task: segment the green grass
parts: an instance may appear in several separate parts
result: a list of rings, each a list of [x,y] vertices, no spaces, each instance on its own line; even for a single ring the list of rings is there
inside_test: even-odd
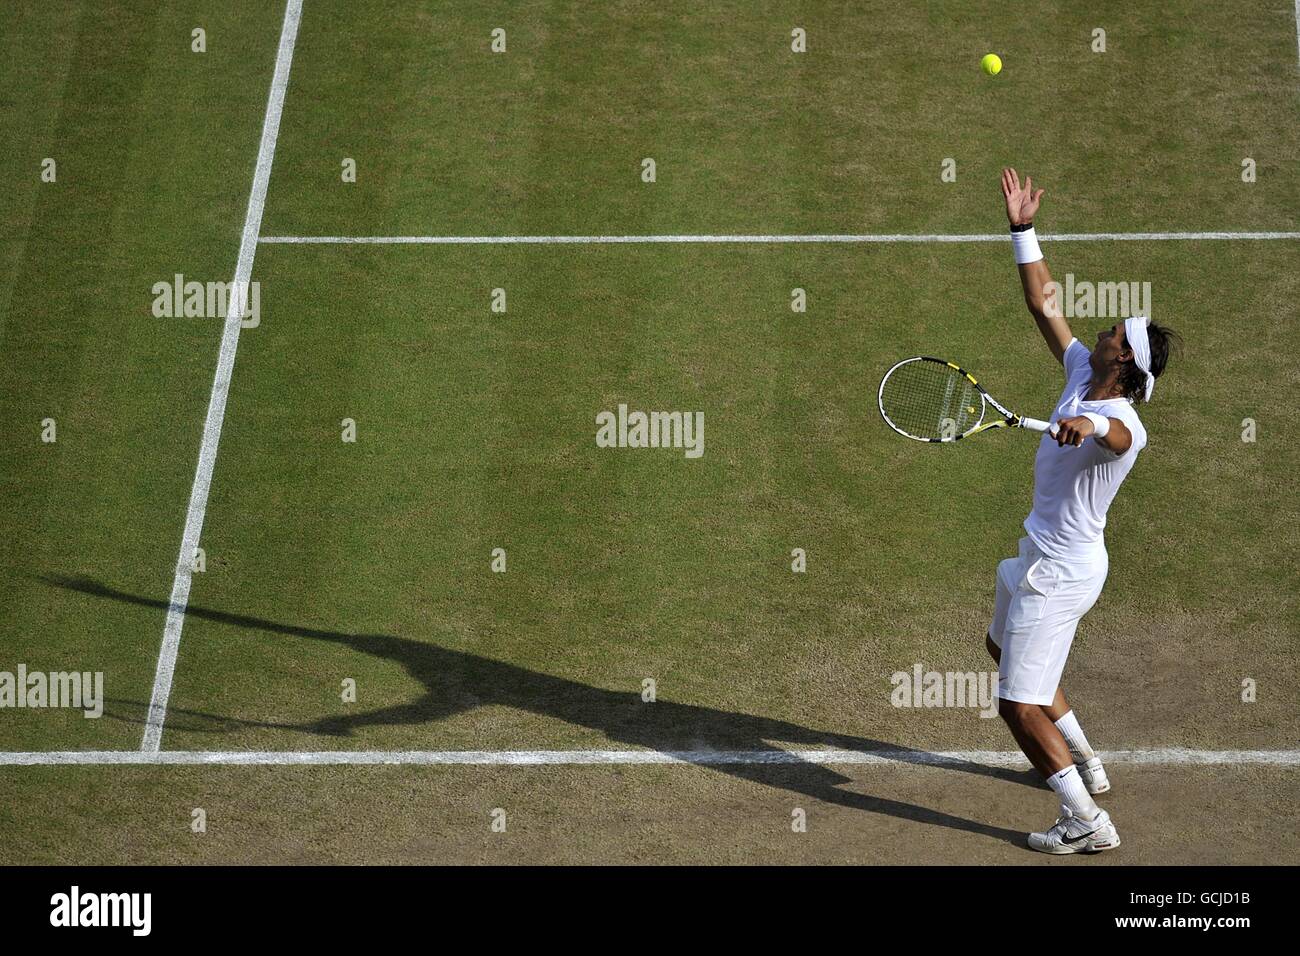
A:
[[[368,4],[327,0],[307,6],[264,234],[430,234],[986,232],[1002,228],[995,200],[1000,166],[1015,161],[1049,191],[1043,226],[1057,232],[1297,228],[1300,204],[1295,24],[1285,2],[1183,5],[1162,15],[1129,3],[1029,5],[1008,18],[1005,3],[657,3],[626,0],[601,5],[558,2],[515,3],[508,13],[490,4]],[[979,57],[1000,50],[1006,68],[994,79],[979,72]],[[338,165],[344,156],[358,160],[358,182],[342,189]],[[809,32],[808,53],[790,52],[790,29],[799,24]],[[646,156],[656,158],[659,182],[648,188],[638,176]],[[508,53],[488,53],[489,32],[507,28]],[[1093,54],[1089,41],[1095,26],[1107,29],[1107,53]],[[1258,162],[1258,182],[1241,183],[1241,159]],[[957,182],[942,183],[943,159],[957,160]]]
[[[895,711],[887,699],[894,670],[982,670],[995,561],[1012,553],[1031,494],[1032,437],[1000,432],[944,449],[904,442],[878,421],[874,387],[892,360],[921,351],[963,361],[1010,407],[1045,415],[1059,391],[1059,374],[1025,314],[1008,248],[998,245],[263,246],[257,252],[263,324],[243,331],[203,536],[208,569],[194,580],[164,745],[172,749],[484,749],[802,744],[843,735],[919,747],[1010,746],[1002,727],[963,711]],[[1049,189],[1042,232],[1300,228],[1300,100],[1292,12],[1285,3],[1197,4],[1167,16],[1127,4],[1031,5],[1009,20],[995,3],[805,4],[410,4],[308,0],[302,23],[262,230],[264,235],[987,232],[1003,229],[996,170],[1013,162]],[[219,321],[153,319],[150,286],[173,275],[227,281],[233,270],[282,13],[280,4],[22,4],[6,7],[0,42],[0,458],[0,668],[105,670],[110,702],[104,720],[51,711],[0,711],[0,751],[138,747],[220,338]],[[1155,316],[1188,341],[1143,417],[1152,439],[1110,514],[1111,582],[1080,633],[1065,685],[1105,746],[1293,747],[1297,738],[1297,429],[1286,400],[1300,377],[1293,341],[1300,292],[1295,243],[1047,243],[1057,278],[1151,281]],[[617,405],[705,412],[705,456],[596,448],[594,415]],[[977,71],[989,49],[1006,63],[997,79]],[[789,52],[794,25],[809,30],[809,54]],[[508,29],[508,54],[487,52],[494,26]],[[59,160],[57,184],[37,181],[42,157]],[[188,51],[194,25],[207,28],[209,53]],[[1260,681],[1258,703],[1239,703],[1242,678]],[[1109,53],[1089,52],[1092,27],[1107,28]],[[808,550],[808,574],[790,573],[793,547]],[[1258,160],[1258,183],[1240,182],[1244,156]],[[808,313],[789,310],[793,287],[808,290]],[[640,703],[643,679],[656,680],[660,704]],[[342,158],[358,160],[358,182],[340,182]],[[58,420],[57,444],[38,440],[45,417]],[[644,156],[658,161],[657,183],[638,179]],[[340,442],[341,419],[358,421],[358,442]],[[957,183],[939,181],[944,157],[958,160]],[[506,575],[488,569],[495,547],[508,551]],[[508,312],[488,310],[496,287],[507,289]],[[358,703],[339,700],[343,679],[357,681]],[[1257,421],[1258,442],[1242,443],[1243,419]],[[1086,342],[1106,321],[1077,320]]]
[[[150,609],[81,599],[42,583],[44,575],[84,575],[164,598],[169,593],[220,336],[220,321],[155,319],[150,313],[152,284],[180,272],[199,279],[230,280],[234,263],[278,35],[279,14],[269,6],[18,3],[5,6],[0,165],[0,222],[6,266],[0,284],[0,511],[0,639],[7,671],[25,662],[31,669],[104,671],[109,695],[127,700],[148,696],[161,635],[161,616]],[[0,718],[0,748],[129,748],[138,746],[139,728],[108,719],[93,721],[66,712],[5,710]],[[209,31],[209,52],[189,53],[191,28],[198,23]],[[58,162],[56,183],[39,182],[40,160],[48,155]],[[55,419],[58,442],[41,443],[42,420]]]

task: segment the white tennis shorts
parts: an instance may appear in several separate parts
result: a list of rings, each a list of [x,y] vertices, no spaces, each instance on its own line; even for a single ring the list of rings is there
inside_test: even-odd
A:
[[[998,696],[1003,699],[1046,706],[1053,701],[1080,618],[1091,609],[1100,595],[1108,570],[1108,559],[1104,549],[1096,560],[1088,562],[1060,561],[1046,557],[1028,536],[1020,540],[1018,557],[1001,561],[998,566],[994,615],[988,634],[1001,651]]]

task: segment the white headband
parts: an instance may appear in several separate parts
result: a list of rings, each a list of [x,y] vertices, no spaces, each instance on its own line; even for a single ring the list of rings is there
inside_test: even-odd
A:
[[[1145,317],[1134,317],[1125,320],[1126,342],[1133,353],[1136,366],[1146,374],[1144,402],[1150,402],[1155,384],[1155,377],[1150,370],[1151,358],[1150,345],[1147,330],[1149,319]]]

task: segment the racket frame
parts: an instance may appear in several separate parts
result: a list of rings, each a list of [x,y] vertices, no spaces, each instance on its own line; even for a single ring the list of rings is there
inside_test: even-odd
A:
[[[994,398],[972,374],[953,362],[930,356],[914,356],[895,363],[883,376],[878,391],[878,409],[887,425],[897,433],[912,440],[930,443],[951,443],[972,435],[995,428],[1007,427],[1024,428],[1035,431],[1055,431],[1050,423],[1016,414],[1008,409]],[[949,368],[964,376],[967,381],[976,388],[983,403],[979,420],[976,425],[951,438],[932,438],[915,436],[903,430],[892,421],[885,409],[883,399],[885,385],[891,375],[902,366],[919,361],[932,362]],[[987,422],[983,420],[990,405],[999,417]]]

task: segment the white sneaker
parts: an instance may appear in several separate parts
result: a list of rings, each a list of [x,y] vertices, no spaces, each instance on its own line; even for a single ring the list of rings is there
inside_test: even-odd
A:
[[[1109,791],[1111,787],[1108,777],[1099,757],[1095,756],[1082,763],[1075,763],[1078,773],[1090,795],[1097,795]]]
[[[1029,834],[1028,845],[1038,851],[1055,855],[1079,853],[1094,853],[1119,847],[1121,840],[1106,811],[1102,810],[1096,818],[1090,821],[1075,816],[1066,808],[1062,808],[1063,814],[1048,831]]]

